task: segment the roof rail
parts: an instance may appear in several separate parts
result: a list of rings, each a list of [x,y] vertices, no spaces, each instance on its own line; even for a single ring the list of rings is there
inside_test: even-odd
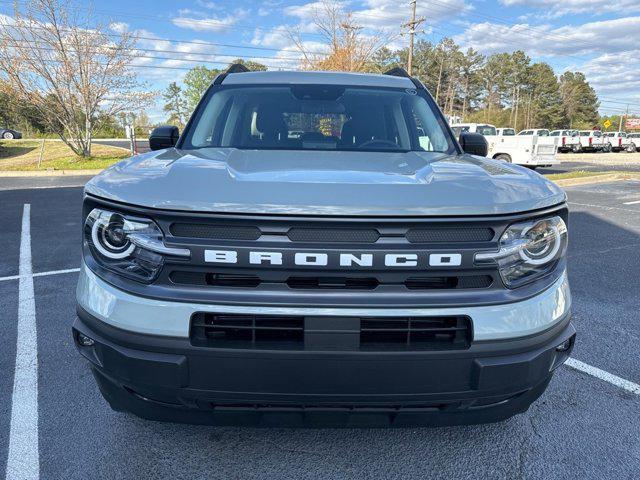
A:
[[[251,71],[243,64],[239,63],[235,63],[235,64],[230,65],[228,69],[226,71],[227,74],[236,73],[243,73]]]
[[[385,72],[384,71],[384,75],[387,75],[399,77],[411,78],[411,77],[405,69],[401,67],[395,67],[391,69]]]
[[[239,63],[235,63],[230,65],[226,71],[221,73],[217,75],[213,82],[214,85],[220,85],[229,74],[232,74],[250,72],[250,70],[243,64]]]

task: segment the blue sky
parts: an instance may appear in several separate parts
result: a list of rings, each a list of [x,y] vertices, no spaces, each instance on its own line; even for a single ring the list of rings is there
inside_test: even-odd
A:
[[[603,114],[619,113],[629,103],[631,112],[640,114],[640,50],[637,45],[640,29],[640,0],[622,0],[607,3],[600,0],[417,0],[418,15],[427,18],[418,37],[436,42],[445,36],[453,37],[460,45],[472,47],[486,54],[521,49],[534,59],[549,62],[559,74],[568,69],[583,71],[601,97]],[[95,2],[92,7],[96,21],[108,23],[115,34],[125,30],[134,31],[139,35],[140,58],[136,59],[136,72],[154,89],[162,90],[170,81],[179,81],[189,68],[198,64],[220,67],[235,57],[255,59],[274,68],[295,67],[301,54],[292,44],[289,31],[299,32],[303,41],[303,48],[310,52],[320,52],[323,48],[319,34],[313,25],[313,16],[319,5],[312,2],[288,0],[264,0],[259,2],[222,0],[169,1],[163,0],[112,0],[108,2]],[[391,47],[405,45],[407,36],[392,36],[403,22],[407,21],[410,11],[408,0],[353,0],[344,2],[365,31],[390,36]],[[0,1],[0,14],[12,15],[12,1]],[[149,112],[155,121],[163,119],[160,109],[156,107]],[[89,2],[78,2],[82,6],[89,6]]]

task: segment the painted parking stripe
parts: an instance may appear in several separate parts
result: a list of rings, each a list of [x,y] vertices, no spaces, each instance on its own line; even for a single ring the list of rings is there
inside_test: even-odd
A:
[[[640,204],[640,200],[635,200],[637,201],[632,201],[622,203],[625,205],[631,205]]]
[[[33,277],[40,277],[45,276],[62,274],[71,273],[75,273],[80,271],[80,268],[70,268],[72,269],[67,269],[50,271],[40,272],[32,274]],[[22,277],[19,275],[13,275],[15,276],[0,277],[0,281],[6,281],[19,279]]]
[[[19,270],[19,297],[16,356],[12,398],[8,456],[6,471],[6,480],[39,480],[38,414],[38,372],[37,339],[35,304],[32,268],[30,227],[30,204],[25,204],[23,210]]]
[[[570,367],[597,378],[637,395],[640,395],[640,385],[605,371],[582,362],[573,358],[569,358],[566,362],[566,365]]]

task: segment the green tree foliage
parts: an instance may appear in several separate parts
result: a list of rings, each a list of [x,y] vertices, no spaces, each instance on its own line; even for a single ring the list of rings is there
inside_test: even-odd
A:
[[[599,102],[595,91],[588,83],[583,73],[579,72],[565,72],[560,78],[560,91],[570,127],[575,128],[592,128],[598,121],[599,117],[598,112]]]
[[[245,66],[251,71],[266,71],[268,67],[258,62],[253,61],[249,60],[246,60],[239,58],[231,62],[230,61],[230,65],[235,64],[241,64]]]
[[[471,48],[463,52],[453,40],[445,38],[436,44],[422,40],[416,43],[414,51],[414,75],[425,84],[445,114],[468,121],[492,123],[499,127],[528,128],[564,128],[572,126],[578,128],[590,127],[598,123],[598,98],[582,73],[567,72],[559,80],[550,66],[544,62],[535,63],[522,51],[494,54],[486,57]],[[387,48],[381,48],[376,53],[367,67],[367,71],[382,72],[394,67],[404,67],[407,63],[408,49],[393,51]]]
[[[189,111],[192,112],[195,108],[202,97],[215,78],[220,72],[220,70],[214,69],[210,69],[205,66],[196,66],[187,72],[184,78],[184,96],[186,100]]]
[[[163,98],[165,102],[163,109],[168,115],[167,123],[178,126],[182,130],[186,123],[188,112],[187,102],[182,89],[176,82],[171,82],[163,94]]]

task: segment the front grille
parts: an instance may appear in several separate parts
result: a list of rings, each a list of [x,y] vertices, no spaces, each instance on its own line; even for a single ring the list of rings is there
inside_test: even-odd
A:
[[[430,228],[412,229],[407,232],[406,237],[409,242],[414,243],[432,243],[477,242],[484,242],[492,240],[495,232],[490,228],[471,228],[464,227],[460,228]]]
[[[191,328],[191,340],[194,345],[222,347],[232,347],[247,348],[264,346],[275,347],[294,347],[302,345],[304,340],[304,317],[290,316],[269,316],[201,313],[193,316]]]
[[[361,320],[360,337],[360,347],[365,349],[404,346],[414,349],[427,349],[431,350],[468,348],[471,340],[471,333],[470,318],[462,316],[457,317],[432,317],[380,318],[367,318]]]
[[[284,285],[291,289],[320,290],[334,289],[365,290],[372,290],[385,285],[401,286],[409,290],[481,289],[490,287],[494,279],[489,275],[430,276],[410,277],[402,282],[386,282],[374,276],[319,276],[311,275],[289,276],[283,275],[279,278],[262,278],[257,274],[237,274],[216,272],[175,270],[171,272],[170,279],[175,284],[208,287],[255,288],[265,284]]]
[[[352,350],[375,351],[400,350],[456,350],[469,348],[472,338],[471,318],[464,316],[421,317],[316,317],[273,315],[224,314],[201,312],[192,316],[190,338],[193,345],[214,348],[301,350]]]
[[[171,234],[177,237],[203,238],[221,240],[256,240],[261,237],[261,232],[259,228],[251,226],[218,225],[203,223],[173,223],[170,228]]]
[[[288,231],[287,235],[290,240],[295,242],[348,243],[374,243],[379,239],[380,235],[375,229],[328,229],[306,228],[293,228]]]

